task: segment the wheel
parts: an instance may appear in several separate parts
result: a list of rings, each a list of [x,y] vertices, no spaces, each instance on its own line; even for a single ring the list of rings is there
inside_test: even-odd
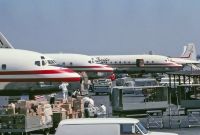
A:
[[[30,132],[23,132],[22,135],[30,135]]]
[[[44,131],[44,135],[49,135],[50,133],[49,134],[49,129],[47,129]]]

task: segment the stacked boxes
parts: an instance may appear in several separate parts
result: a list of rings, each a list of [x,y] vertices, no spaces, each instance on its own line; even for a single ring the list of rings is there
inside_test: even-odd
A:
[[[32,127],[36,125],[40,127],[40,125],[45,124],[51,120],[52,110],[51,105],[46,102],[40,102],[32,100],[28,101],[23,100],[19,100],[16,104],[10,103],[7,107],[3,108],[0,109],[0,129],[23,129],[26,127]]]
[[[53,107],[53,111],[57,113],[58,112],[60,112],[62,116],[61,117],[62,119],[60,120],[66,119],[64,118],[69,119],[76,118],[80,118],[84,115],[82,115],[84,111],[83,98],[82,96],[78,96],[77,98],[73,98],[69,97],[68,100],[63,101],[65,102],[57,101],[56,101]]]

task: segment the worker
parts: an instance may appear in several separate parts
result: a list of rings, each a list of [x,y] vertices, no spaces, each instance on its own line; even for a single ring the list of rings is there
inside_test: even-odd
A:
[[[37,113],[37,106],[35,104],[31,103],[31,108],[30,108],[32,112]]]
[[[90,101],[89,97],[85,97],[82,99],[84,106],[84,108],[87,108],[89,105]]]
[[[91,97],[90,95],[89,98],[89,102],[92,107],[94,106],[94,101]]]
[[[80,96],[80,90],[78,89],[76,90],[72,93],[72,98],[77,98],[77,96]]]
[[[99,108],[101,113],[102,118],[103,117],[106,117],[106,106],[103,104],[101,104]]]
[[[56,94],[54,93],[53,92],[50,96],[50,103],[52,106],[55,102],[55,98]]]
[[[59,89],[62,89],[63,95],[63,99],[66,100],[67,100],[68,96],[68,91],[67,86],[70,85],[66,82],[62,82],[62,83],[63,84],[59,85]]]
[[[85,97],[81,100],[83,100],[83,103],[85,108],[90,107],[94,107],[94,101],[91,97],[90,95],[89,97]]]

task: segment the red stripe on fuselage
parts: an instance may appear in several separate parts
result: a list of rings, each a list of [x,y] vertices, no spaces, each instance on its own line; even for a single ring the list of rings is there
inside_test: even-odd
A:
[[[66,73],[64,72],[69,73],[73,73],[74,71],[70,69],[61,69],[57,70],[37,70],[23,71],[0,71],[0,75],[18,75],[27,74],[25,75],[30,74],[51,74]]]
[[[90,72],[113,72],[115,70],[85,70],[85,71]],[[74,69],[74,71],[78,71],[77,72],[81,70],[76,69]],[[80,71],[84,71],[84,70],[84,69],[82,70]]]
[[[104,66],[69,66],[66,68],[104,68]]]

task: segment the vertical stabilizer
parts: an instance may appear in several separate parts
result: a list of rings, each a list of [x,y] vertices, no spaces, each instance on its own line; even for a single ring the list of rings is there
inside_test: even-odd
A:
[[[14,49],[14,48],[11,44],[4,36],[0,31],[0,48],[7,48]]]
[[[184,49],[182,54],[181,57],[182,58],[193,60],[196,60],[196,51],[195,44],[194,43],[190,43],[186,46],[184,46]]]

